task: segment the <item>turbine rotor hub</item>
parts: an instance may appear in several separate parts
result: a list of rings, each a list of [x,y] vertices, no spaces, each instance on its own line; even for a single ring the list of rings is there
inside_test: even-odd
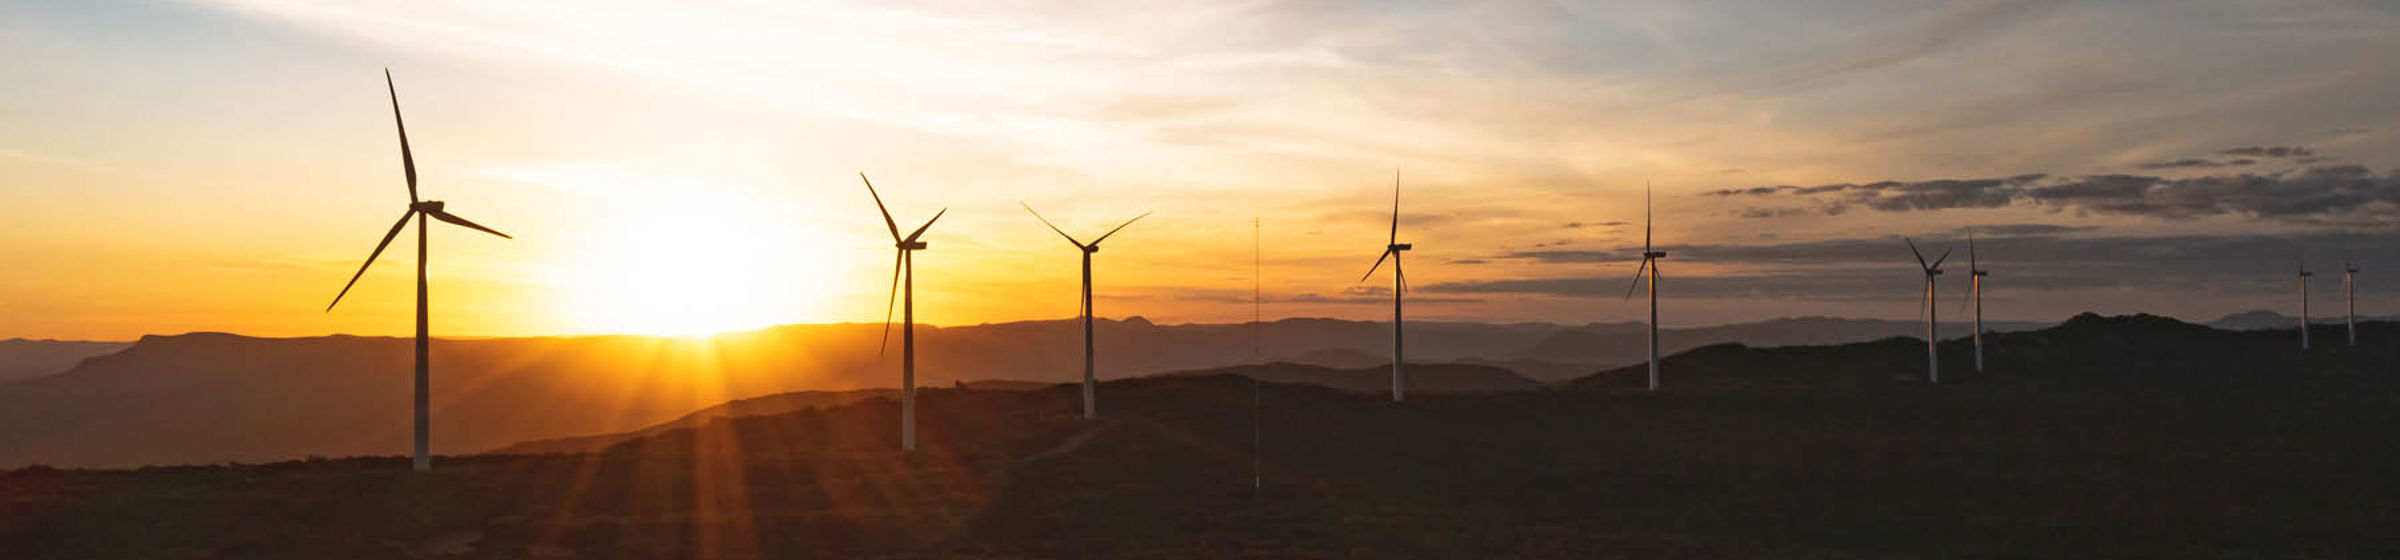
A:
[[[1083,253],[1091,254],[1099,252],[1100,248],[1097,244],[1094,244],[1083,247]]]

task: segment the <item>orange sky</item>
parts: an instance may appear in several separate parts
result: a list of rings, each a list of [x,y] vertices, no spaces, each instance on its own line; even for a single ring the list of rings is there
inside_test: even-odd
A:
[[[2166,220],[2019,202],[1933,212],[1780,210],[1706,192],[1757,186],[2128,172],[2241,145],[2305,145],[2329,159],[2389,168],[2400,107],[2355,94],[2399,83],[2400,14],[2368,2],[2167,2],[2093,6],[1984,0],[1943,6],[1426,4],[1401,7],[1330,2],[1105,6],[950,4],[308,2],[204,1],[0,4],[0,193],[0,336],[116,339],[205,329],[268,335],[408,333],[410,247],[399,243],[337,311],[322,309],[406,202],[381,71],[394,74],[427,196],[516,240],[439,227],[433,235],[436,333],[455,336],[714,331],[785,323],[881,320],[891,247],[855,172],[867,171],[905,224],[949,208],[920,257],[919,318],[937,325],[1069,316],[1074,312],[1075,252],[1017,206],[1024,200],[1080,236],[1154,209],[1098,256],[1100,314],[1170,322],[1247,320],[1253,215],[1263,218],[1269,315],[1383,318],[1386,277],[1357,282],[1382,245],[1393,167],[1405,169],[1403,241],[1411,241],[1412,317],[1570,322],[1633,320],[1640,310],[1617,299],[1631,261],[1526,257],[1550,250],[1616,251],[1640,241],[1640,205],[1643,181],[1656,182],[1663,244],[1753,245],[1914,235],[1950,239],[1966,224],[2044,224],[2076,236],[2293,235],[2330,232],[2326,225],[2240,212]],[[2079,309],[2213,314],[2276,304],[2275,294],[2232,293],[2205,281],[2178,291],[2060,283],[2016,298],[2003,317],[2056,319]],[[1676,301],[1670,325],[1806,314],[1910,317],[1912,271],[1899,267],[1890,296],[1715,293]],[[1808,270],[1806,266],[1669,257],[1669,280]],[[1591,293],[1468,291],[1480,281],[1588,279]]]

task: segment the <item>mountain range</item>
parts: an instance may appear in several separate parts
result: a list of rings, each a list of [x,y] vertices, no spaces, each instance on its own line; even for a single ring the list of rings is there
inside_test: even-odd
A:
[[[298,457],[388,453],[408,447],[410,340],[402,338],[342,336],[266,339],[213,332],[150,337],[83,360],[59,373],[0,383],[0,465],[119,466],[265,461]],[[896,357],[878,353],[881,324],[791,325],[703,338],[608,336],[436,340],[434,344],[434,443],[437,454],[475,453],[531,441],[633,432],[728,402],[798,391],[842,391],[895,387]],[[1108,379],[1283,361],[1342,370],[1366,370],[1388,361],[1389,323],[1292,318],[1261,324],[1159,325],[1135,318],[1099,322],[1101,378]],[[1411,322],[1411,356],[1427,364],[1453,363],[1491,367],[1545,383],[1641,361],[1645,334],[1639,323],[1599,323],[1584,325]],[[1030,321],[955,327],[919,327],[920,383],[930,387],[977,381],[1066,382],[1080,377],[1080,334],[1073,321]],[[1758,346],[1866,341],[1913,334],[1922,326],[1911,321],[1800,318],[1664,331],[1661,344],[1668,353],[1729,342]],[[2030,323],[1990,323],[1995,332],[2034,328]],[[108,346],[55,346],[88,352],[111,350]]]

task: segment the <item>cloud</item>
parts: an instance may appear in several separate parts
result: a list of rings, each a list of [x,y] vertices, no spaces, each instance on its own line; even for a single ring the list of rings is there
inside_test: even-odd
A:
[[[2321,225],[2400,226],[2400,169],[2381,174],[2359,165],[2335,165],[2266,174],[2249,173],[2181,178],[2125,174],[2106,174],[2054,179],[2035,173],[2000,179],[1949,179],[1909,182],[1893,181],[1801,187],[1779,186],[1715,191],[1710,196],[1804,196],[1828,194],[1816,211],[1829,215],[1838,214],[1855,205],[1883,212],[1901,212],[2000,207],[2029,203],[2057,210],[2159,218],[2186,218],[2229,215]],[[1800,210],[1793,208],[1751,208],[1740,214],[1748,218],[1786,217]]]
[[[2220,151],[2218,155],[2278,158],[2293,157],[2305,157],[2315,155],[2313,151],[2305,147],[2287,146],[2264,146],[2262,147],[2240,147]]]
[[[1624,261],[1630,258],[1639,258],[1638,251],[1572,250],[1546,250],[1544,251],[1520,251],[1504,253],[1491,258],[1503,259],[1527,260],[1538,263],[1587,263]]]
[[[2041,236],[2099,230],[2098,226],[2072,226],[2053,224],[2001,224],[1997,225],[1981,225],[1973,227],[1975,231],[1986,235],[2006,237],[2019,236]]]
[[[2066,237],[2055,234],[2088,229],[2046,224],[2011,224],[1987,229],[2007,234],[1976,239],[1982,268],[1993,270],[1992,280],[2015,292],[2105,289],[2255,293],[2288,288],[2289,274],[2301,249],[2318,248],[2326,262],[2352,255],[2400,252],[2400,240],[2385,236],[2346,236],[2328,233],[2292,237],[2263,235],[2226,235]],[[1817,301],[1905,300],[1921,277],[1899,237],[1872,237],[1771,244],[1673,246],[1671,260],[1746,269],[1727,274],[1680,277],[1671,273],[1663,283],[1680,298],[1763,298]],[[1483,296],[1499,295],[1620,298],[1626,278],[1616,273],[1579,276],[1446,282],[1416,288],[1420,292]],[[1953,263],[1965,257],[1964,239],[1915,239],[1929,254],[1954,249]]]
[[[2138,167],[2142,169],[2170,169],[2193,168],[2217,168],[2226,166],[2227,164],[2204,159],[2184,159],[2182,160],[2156,162],[2140,164]]]

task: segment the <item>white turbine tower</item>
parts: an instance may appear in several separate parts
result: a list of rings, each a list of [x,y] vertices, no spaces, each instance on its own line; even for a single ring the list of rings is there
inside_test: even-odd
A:
[[[1402,305],[1406,284],[1401,261],[1401,253],[1413,249],[1413,244],[1400,243],[1396,240],[1399,214],[1400,175],[1395,169],[1394,202],[1390,232],[1386,249],[1371,268],[1359,281],[1363,282],[1373,274],[1387,258],[1394,264],[1394,296],[1392,397],[1395,402],[1404,400],[1405,381],[1404,370],[1403,320]]]
[[[2310,334],[2309,285],[2314,274],[2306,269],[2305,260],[2302,260],[2298,272],[2301,299],[2299,323],[2301,350],[2307,350],[2311,347]]]
[[[1082,255],[1082,281],[1079,316],[1084,336],[1084,371],[1082,391],[1085,420],[1097,419],[1095,388],[1094,341],[1094,321],[1091,268],[1093,255],[1100,251],[1100,243],[1118,231],[1151,213],[1146,212],[1105,233],[1089,243],[1080,242],[1044,218],[1027,204],[1020,203],[1039,220],[1079,249]]]
[[[1928,362],[1929,383],[1939,384],[1938,365],[1938,323],[1936,299],[1937,277],[1943,273],[1940,267],[1950,253],[1950,249],[1945,249],[1944,253],[1929,264],[1922,257],[1922,253],[1914,246],[1913,241],[1904,237],[1904,241],[1908,244],[1920,265],[1924,275],[1924,294],[1921,304],[1921,314],[1925,319]]]
[[[1982,320],[1981,282],[1988,275],[1988,271],[1980,269],[1972,229],[1967,230],[1970,253],[1971,299],[1973,307],[1973,325],[1972,341],[1975,371],[1981,374],[1984,370],[1983,348],[1980,337],[1984,331]]]
[[[882,339],[879,343],[879,354],[888,342],[891,320],[891,299],[900,300],[903,311],[903,380],[901,434],[903,451],[913,451],[916,447],[916,427],[914,411],[913,277],[913,253],[927,248],[928,244],[919,240],[920,236],[946,212],[946,207],[914,231],[904,237],[863,172],[859,175],[873,197],[895,243],[896,253],[892,292],[887,301],[887,315]]]
[[[1665,257],[1667,253],[1654,250],[1652,246],[1651,206],[1649,184],[1645,184],[1645,226],[1644,251],[1633,282],[1625,296],[1628,301],[1633,292],[1644,284],[1644,272],[1648,272],[1649,298],[1648,349],[1648,390],[1657,391],[1660,386],[1658,323],[1658,268],[1656,261]]]
[[[2346,259],[2342,285],[2345,297],[2345,321],[2349,346],[2356,346],[2354,279],[2355,274],[2361,271]]]

